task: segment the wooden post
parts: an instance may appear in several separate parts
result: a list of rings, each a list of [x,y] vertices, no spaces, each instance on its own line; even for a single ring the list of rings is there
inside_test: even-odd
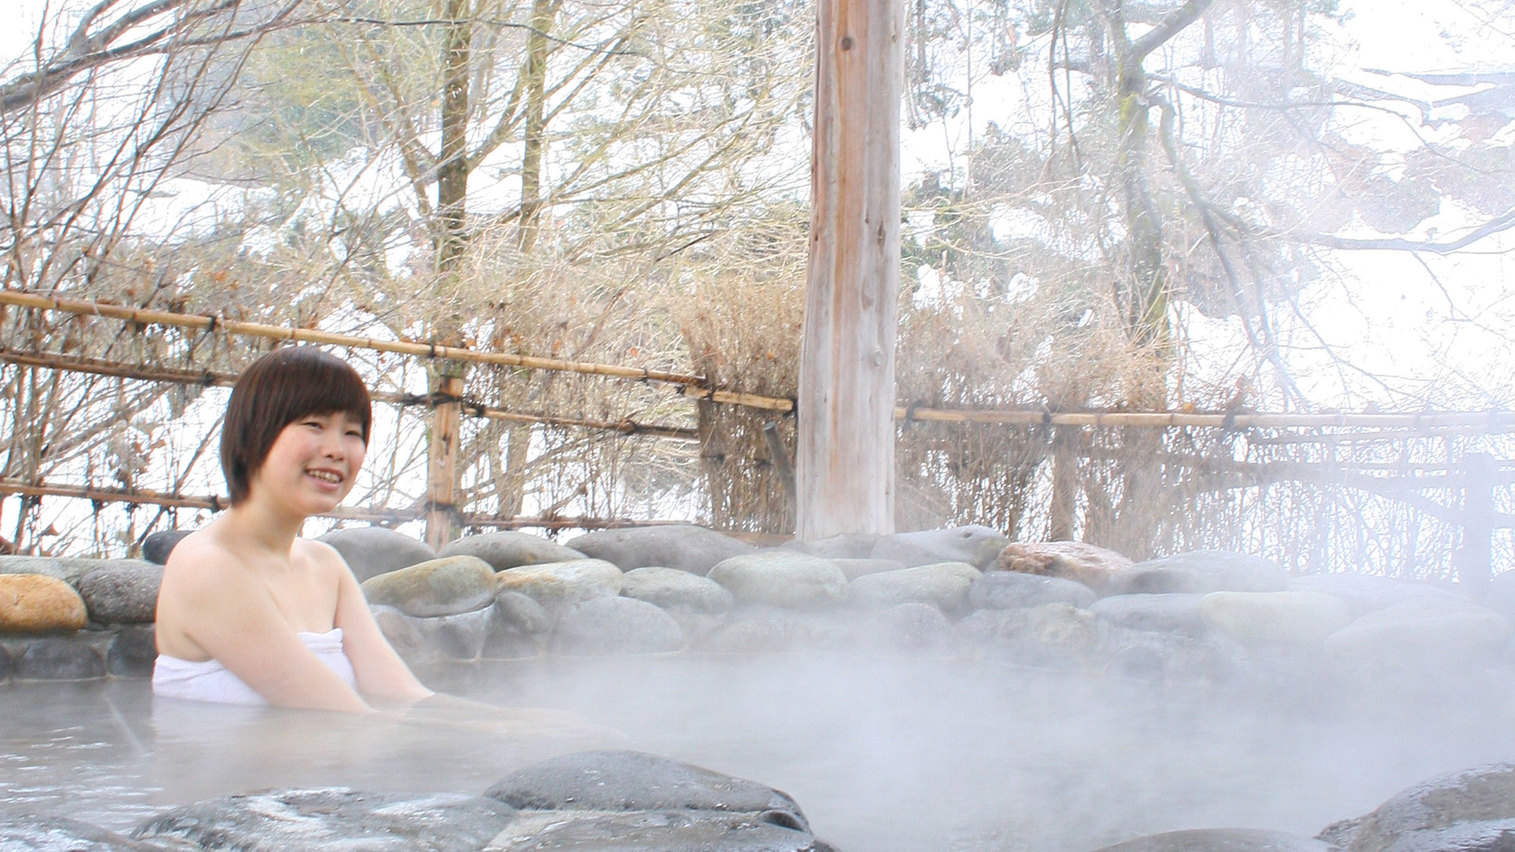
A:
[[[799,388],[797,466],[797,535],[804,540],[846,533],[893,533],[895,352],[900,256],[899,126],[902,79],[900,0],[819,0],[817,32],[818,53],[812,169],[810,249]]]
[[[461,368],[448,365],[449,371],[438,377],[435,393],[438,399],[432,410],[432,427],[429,434],[425,540],[435,550],[450,541],[453,535],[453,520],[457,513],[456,500],[458,480],[457,457],[463,376],[453,371]]]
[[[1492,542],[1494,515],[1493,500],[1495,461],[1491,455],[1483,453],[1469,453],[1462,458],[1464,492],[1462,521],[1462,545],[1456,555],[1458,580],[1465,590],[1476,593],[1484,589],[1492,578]]]
[[[1059,541],[1072,540],[1076,516],[1078,479],[1078,446],[1079,432],[1075,427],[1055,426],[1053,430],[1053,476],[1049,515],[1048,541]]]

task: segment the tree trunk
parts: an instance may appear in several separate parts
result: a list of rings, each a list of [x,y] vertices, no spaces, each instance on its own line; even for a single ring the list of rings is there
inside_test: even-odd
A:
[[[812,211],[805,325],[801,360],[797,466],[798,536],[813,539],[845,533],[889,533],[893,532],[895,371],[894,360],[900,256],[899,122],[902,69],[900,8],[894,0],[821,0],[818,10],[818,53],[812,170]]]

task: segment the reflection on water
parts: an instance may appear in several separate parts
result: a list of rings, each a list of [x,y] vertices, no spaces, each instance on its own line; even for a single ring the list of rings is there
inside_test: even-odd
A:
[[[444,716],[396,723],[318,714],[152,703],[146,683],[14,684],[0,688],[0,813],[48,812],[120,829],[167,805],[257,788],[338,785],[374,790],[478,793],[509,771],[566,750],[613,746],[651,751],[771,785],[796,796],[820,836],[851,852],[950,850],[1086,850],[1141,834],[1193,827],[1256,826],[1313,834],[1329,822],[1368,811],[1394,792],[1429,775],[1515,757],[1515,714],[1507,678],[1483,673],[1417,679],[1388,689],[1341,689],[1302,675],[1284,683],[1166,686],[973,662],[773,655],[531,660],[432,670],[423,676],[433,685],[507,707],[489,720]],[[570,715],[623,732],[623,740],[574,725]]]

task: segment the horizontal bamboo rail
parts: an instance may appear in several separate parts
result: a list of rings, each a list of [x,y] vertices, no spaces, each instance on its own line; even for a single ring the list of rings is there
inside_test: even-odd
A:
[[[793,414],[795,405],[792,399],[710,388],[706,377],[643,368],[469,350],[437,344],[384,340],[305,329],[229,320],[214,316],[177,313],[44,296],[13,290],[0,290],[0,304],[117,319],[144,325],[168,325],[263,338],[325,344],[465,362],[675,384],[687,398]],[[1515,412],[1500,410],[1476,412],[1346,412],[1289,414],[1240,412],[1120,411],[1055,412],[1043,409],[949,409],[899,405],[894,413],[897,420],[915,422],[967,423],[1015,426],[1062,426],[1096,428],[1218,428],[1235,430],[1257,428],[1309,429],[1313,428],[1402,429],[1423,431],[1472,430],[1490,434],[1515,431]],[[618,430],[690,438],[683,428],[616,424]],[[131,375],[149,379],[156,368],[134,367]],[[183,371],[204,384],[206,374]],[[214,383],[221,384],[224,377],[214,376]]]
[[[0,347],[0,362],[32,367],[189,385],[229,387],[235,383],[237,376],[223,373],[125,364],[78,356],[49,353],[27,353]],[[508,422],[531,423],[612,431],[630,435],[646,435],[691,441],[699,440],[695,428],[643,423],[627,417],[616,421],[601,421],[505,411],[466,399],[461,400],[463,411],[471,416]],[[373,392],[373,400],[400,405],[434,405],[442,399],[434,395],[419,395],[390,392]]]

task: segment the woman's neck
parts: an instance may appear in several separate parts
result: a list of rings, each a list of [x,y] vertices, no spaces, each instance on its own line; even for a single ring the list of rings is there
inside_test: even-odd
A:
[[[250,497],[233,505],[223,517],[224,528],[229,537],[233,537],[244,546],[283,556],[289,556],[294,540],[301,532],[305,518],[282,510],[267,502]]]

